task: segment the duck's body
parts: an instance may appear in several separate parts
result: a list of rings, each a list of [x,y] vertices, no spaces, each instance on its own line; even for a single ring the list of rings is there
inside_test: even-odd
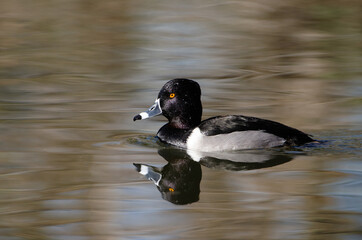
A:
[[[201,121],[202,107],[200,98],[201,92],[199,85],[194,81],[187,79],[175,79],[166,83],[161,90],[155,103],[149,110],[134,117],[134,121],[147,118],[162,114],[170,121],[158,131],[157,136],[161,141],[184,148],[206,152],[236,150],[258,148],[268,148],[286,145],[293,146],[300,145],[314,141],[310,136],[300,131],[277,122],[258,118],[239,115],[217,116]]]
[[[291,146],[301,145],[305,143],[313,141],[308,135],[298,130],[273,121],[251,117],[236,115],[230,115],[228,116],[219,116],[210,118],[203,121],[195,128],[189,129],[180,129],[174,128],[167,124],[162,127],[157,134],[158,138],[164,142],[184,148],[195,150],[200,150],[208,152],[217,151],[234,150],[258,148],[268,148],[286,145]]]

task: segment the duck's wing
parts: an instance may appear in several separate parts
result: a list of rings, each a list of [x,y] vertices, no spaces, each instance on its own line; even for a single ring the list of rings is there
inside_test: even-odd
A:
[[[221,134],[227,134],[235,132],[250,131],[259,131],[275,135],[276,136],[285,139],[285,145],[301,145],[310,142],[314,141],[309,135],[302,132],[294,128],[289,127],[285,125],[274,121],[252,117],[245,116],[239,115],[229,115],[227,116],[219,116],[207,119],[201,122],[202,123],[198,126],[202,134],[209,136],[213,136]]]

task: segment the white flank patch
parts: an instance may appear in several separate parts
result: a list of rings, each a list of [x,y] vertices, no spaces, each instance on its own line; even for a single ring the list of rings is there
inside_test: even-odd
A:
[[[267,148],[279,146],[284,145],[285,139],[278,137],[278,136],[261,131],[254,130],[246,131],[240,131],[224,134],[220,134],[212,136],[206,136],[202,134],[199,128],[195,128],[190,135],[187,140],[187,149],[200,151],[207,152],[224,151],[235,150],[247,149],[260,148]],[[195,153],[192,154],[195,155]]]
[[[203,152],[193,150],[187,149],[187,153],[194,161],[198,162],[205,156],[201,153]]]

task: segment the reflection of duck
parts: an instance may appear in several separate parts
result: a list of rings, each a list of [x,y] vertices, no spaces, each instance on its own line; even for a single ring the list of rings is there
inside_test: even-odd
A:
[[[174,79],[166,83],[160,91],[154,105],[150,109],[135,116],[133,120],[140,120],[162,114],[170,121],[160,129],[157,134],[158,138],[164,142],[184,148],[207,152],[247,149],[256,148],[268,148],[285,145],[290,146],[300,145],[314,141],[310,136],[298,130],[274,121],[238,115],[218,116],[201,121],[202,110],[200,85],[196,82],[188,79]]]
[[[278,154],[247,153],[240,152],[231,154],[219,154],[215,155],[211,154],[207,155],[195,155],[195,151],[191,153],[182,149],[174,148],[165,148],[158,151],[158,153],[168,162],[164,167],[159,168],[144,164],[138,164],[134,163],[138,172],[154,182],[164,199],[175,204],[188,204],[199,200],[200,184],[202,174],[200,164],[209,168],[236,171],[257,169],[270,167],[285,163],[293,159],[288,155]],[[238,162],[234,160],[238,158]]]
[[[199,200],[201,174],[201,168],[200,164],[192,160],[185,151],[178,149],[171,149],[160,149],[158,153],[168,162],[165,166],[160,169],[152,166],[141,164],[135,164],[137,171],[151,180],[156,184],[158,189],[162,193],[162,198],[175,204],[188,204]]]

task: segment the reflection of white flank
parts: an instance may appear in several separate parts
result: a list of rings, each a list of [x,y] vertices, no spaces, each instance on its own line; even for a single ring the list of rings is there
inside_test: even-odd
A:
[[[187,154],[191,157],[193,161],[198,162],[200,162],[204,158],[210,158],[208,157],[214,158],[220,160],[226,160],[234,162],[255,163],[261,163],[271,159],[272,155],[271,154],[259,152],[255,153],[250,153],[243,151],[244,152],[238,151],[232,151],[210,152],[204,152],[193,150],[187,149]]]
[[[143,175],[147,175],[149,171],[149,167],[142,165],[141,164],[140,172],[139,173]]]
[[[187,149],[187,153],[194,161],[199,162],[203,156],[203,154],[201,152],[193,150]]]
[[[145,112],[142,112],[138,115],[140,115],[142,119],[146,119],[149,118],[149,114]]]

